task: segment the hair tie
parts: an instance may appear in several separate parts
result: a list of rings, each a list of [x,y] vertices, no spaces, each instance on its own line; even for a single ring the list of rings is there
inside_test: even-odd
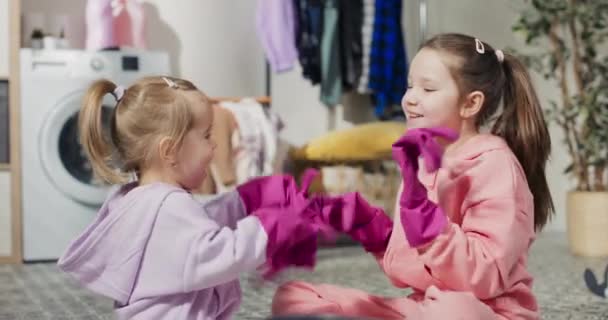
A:
[[[122,98],[124,95],[125,89],[123,86],[117,85],[119,86],[116,86],[112,93],[112,94],[115,98],[118,103]]]
[[[504,60],[504,54],[502,50],[495,50],[495,53],[497,58],[500,63],[502,63]]]

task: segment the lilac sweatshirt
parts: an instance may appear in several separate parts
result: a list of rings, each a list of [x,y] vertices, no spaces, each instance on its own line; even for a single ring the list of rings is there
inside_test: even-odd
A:
[[[230,192],[202,204],[184,190],[162,183],[140,186],[132,184],[125,185],[109,196],[93,222],[78,238],[73,241],[59,261],[59,267],[82,283],[85,287],[115,300],[117,319],[230,319],[240,304],[241,296],[238,278],[241,273],[254,270],[265,262],[267,238],[264,228],[256,217],[247,215],[237,192]]]

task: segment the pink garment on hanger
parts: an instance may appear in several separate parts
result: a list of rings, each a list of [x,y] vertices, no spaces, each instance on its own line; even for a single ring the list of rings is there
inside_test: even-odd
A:
[[[111,4],[112,0],[89,0],[87,3],[85,16],[86,22],[86,49],[92,50],[110,47],[116,44],[113,31],[113,20]]]
[[[111,47],[123,47],[146,48],[145,35],[145,19],[143,6],[141,0],[88,0],[86,10],[86,24],[87,30],[86,45],[86,49],[91,50],[99,50]]]
[[[143,6],[141,0],[118,0],[125,6],[114,20],[114,31],[117,41],[120,46],[126,46],[136,48],[146,48],[145,35],[145,19]]]

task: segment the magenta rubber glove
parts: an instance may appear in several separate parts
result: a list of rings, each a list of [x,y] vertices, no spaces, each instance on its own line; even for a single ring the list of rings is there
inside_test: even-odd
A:
[[[319,224],[323,224],[338,232],[342,232],[347,234],[353,239],[361,243],[365,250],[372,253],[381,252],[385,250],[391,235],[393,223],[390,218],[386,215],[382,209],[371,206],[359,193],[354,192],[336,197],[332,197],[318,196],[313,199],[313,211],[318,213]]]
[[[317,242],[319,230],[310,220],[303,217],[302,212],[309,206],[303,202],[296,202],[286,207],[267,207],[259,209],[251,214],[259,219],[265,229],[268,239],[266,250],[266,262],[263,277],[267,279],[271,278],[279,272],[284,269],[291,266],[313,268],[316,260]]]
[[[295,179],[288,175],[281,175],[256,178],[238,187],[237,190],[246,209],[247,213],[257,217],[263,225],[268,237],[266,253],[267,260],[264,278],[270,278],[288,266],[307,267],[314,267],[317,248],[317,240],[319,236],[331,237],[332,233],[326,226],[320,223],[307,193],[308,188],[318,171],[313,169],[305,170],[302,180],[302,187],[298,189]]]
[[[447,223],[447,218],[441,208],[428,199],[426,187],[418,180],[418,160],[422,155],[427,172],[433,172],[440,168],[443,150],[435,138],[443,138],[449,141],[455,141],[458,136],[455,131],[445,128],[422,128],[409,130],[398,140],[393,145],[392,149],[393,157],[400,167],[403,178],[404,187],[399,201],[400,207],[400,218],[410,246],[417,247],[432,241],[443,231]]]
[[[293,177],[289,175],[278,175],[261,177],[255,178],[238,186],[236,190],[239,194],[247,212],[249,214],[261,208],[274,207],[278,206],[283,207],[295,201],[306,201],[307,197],[307,191],[310,184],[318,172],[313,169],[305,170],[302,180],[302,188],[299,189]]]

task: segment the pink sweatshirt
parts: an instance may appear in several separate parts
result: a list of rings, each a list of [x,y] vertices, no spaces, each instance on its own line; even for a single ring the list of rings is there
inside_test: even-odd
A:
[[[508,319],[539,319],[538,306],[531,290],[532,278],[527,269],[527,254],[535,237],[533,198],[526,181],[525,175],[518,161],[503,139],[495,136],[481,134],[472,138],[444,158],[443,168],[431,175],[420,169],[420,179],[427,187],[430,198],[442,207],[451,223],[443,234],[422,248],[414,249],[409,246],[400,222],[399,213],[395,215],[394,229],[386,252],[378,257],[381,266],[393,284],[399,287],[413,287],[412,299],[422,300],[426,289],[432,285],[444,290],[470,292],[500,315]]]
[[[58,263],[60,268],[75,278],[88,288],[114,300],[118,319],[192,319],[201,320],[230,319],[240,304],[241,294],[238,279],[243,272],[253,271],[266,261],[267,234],[256,216],[246,216],[245,209],[237,192],[230,192],[202,204],[183,190],[160,182],[137,187],[133,184],[126,185],[109,196],[93,222],[69,247]]]

